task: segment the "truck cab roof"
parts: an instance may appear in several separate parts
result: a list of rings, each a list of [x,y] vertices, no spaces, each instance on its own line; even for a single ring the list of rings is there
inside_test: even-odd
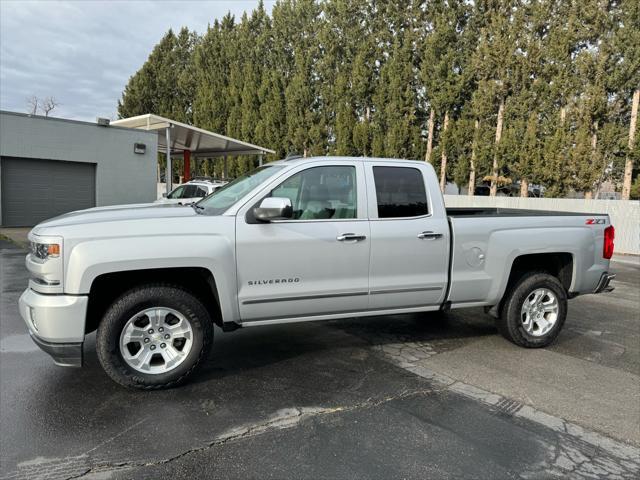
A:
[[[424,161],[404,159],[393,159],[378,157],[364,157],[342,156],[313,156],[309,157],[294,156],[273,162],[270,164],[284,164],[288,165],[294,162],[298,164],[311,163],[321,161],[359,161],[367,163],[372,162],[389,161],[389,160],[401,162],[408,162],[420,165],[425,165]]]

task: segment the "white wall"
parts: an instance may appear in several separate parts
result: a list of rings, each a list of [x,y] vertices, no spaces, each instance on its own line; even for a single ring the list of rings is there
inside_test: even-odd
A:
[[[543,198],[497,197],[478,196],[444,195],[446,207],[483,207],[516,208],[542,210],[602,214],[609,214],[612,223],[616,229],[615,248],[615,253],[640,254],[640,201],[602,200]]]
[[[157,182],[156,185],[156,199],[158,199],[163,198],[163,194],[167,193],[166,192],[166,183],[162,182]],[[174,187],[176,186],[175,184]]]

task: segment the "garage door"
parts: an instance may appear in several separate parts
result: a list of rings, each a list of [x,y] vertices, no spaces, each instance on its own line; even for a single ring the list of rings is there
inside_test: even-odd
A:
[[[2,226],[32,226],[46,219],[71,211],[95,206],[95,164],[19,158],[2,157],[0,161],[2,220]]]

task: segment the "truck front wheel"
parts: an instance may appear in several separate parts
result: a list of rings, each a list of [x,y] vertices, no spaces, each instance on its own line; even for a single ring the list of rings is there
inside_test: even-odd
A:
[[[529,348],[538,348],[547,346],[553,342],[558,335],[565,321],[567,312],[567,296],[564,288],[557,278],[545,272],[531,272],[523,276],[508,290],[502,303],[500,314],[497,324],[499,331],[505,338],[518,345]]]
[[[97,330],[96,342],[98,358],[106,373],[116,382],[126,387],[142,389],[159,389],[172,387],[184,382],[205,359],[211,346],[213,338],[212,322],[207,310],[197,297],[176,286],[161,284],[151,284],[137,287],[120,296],[107,310]]]

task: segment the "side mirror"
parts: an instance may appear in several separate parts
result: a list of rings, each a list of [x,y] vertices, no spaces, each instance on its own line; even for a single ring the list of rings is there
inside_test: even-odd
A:
[[[256,219],[264,222],[268,222],[274,220],[283,220],[291,218],[293,214],[292,205],[290,199],[281,197],[268,197],[263,199],[259,206],[254,208],[253,212]]]

